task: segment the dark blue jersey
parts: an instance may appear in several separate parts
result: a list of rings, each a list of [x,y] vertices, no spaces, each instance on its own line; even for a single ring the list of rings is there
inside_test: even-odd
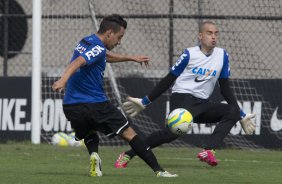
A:
[[[103,77],[106,65],[106,48],[102,42],[97,36],[93,34],[82,39],[77,45],[74,50],[73,56],[70,62],[73,62],[77,57],[82,56],[86,60],[86,64],[78,69],[69,79],[66,86],[66,90],[64,98],[64,104],[90,103],[104,102],[108,100],[105,94],[103,87]]]

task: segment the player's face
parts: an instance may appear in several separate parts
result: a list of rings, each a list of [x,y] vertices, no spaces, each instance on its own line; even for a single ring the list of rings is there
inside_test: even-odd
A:
[[[121,40],[123,37],[125,33],[125,29],[122,27],[121,27],[119,32],[115,33],[111,30],[110,31],[108,35],[107,44],[105,45],[108,50],[111,50],[116,46],[120,44],[121,44]]]
[[[203,32],[199,33],[199,37],[201,44],[202,47],[209,50],[214,48],[216,45],[218,38],[218,30],[216,26],[212,24],[205,24],[203,27],[202,31]]]

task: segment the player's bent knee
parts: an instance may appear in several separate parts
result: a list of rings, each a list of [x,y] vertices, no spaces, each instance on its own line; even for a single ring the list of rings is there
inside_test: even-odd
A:
[[[126,140],[129,141],[131,140],[137,135],[133,128],[129,127],[127,128],[122,132],[120,136]]]

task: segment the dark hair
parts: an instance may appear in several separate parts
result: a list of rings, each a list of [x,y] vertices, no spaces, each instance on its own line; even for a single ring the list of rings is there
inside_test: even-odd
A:
[[[106,32],[106,31],[111,29],[112,30],[116,33],[120,30],[120,27],[123,27],[125,30],[127,26],[127,23],[121,16],[117,14],[113,14],[113,15],[108,16],[104,18],[103,19],[100,25],[100,29],[99,27],[98,33],[102,34]]]

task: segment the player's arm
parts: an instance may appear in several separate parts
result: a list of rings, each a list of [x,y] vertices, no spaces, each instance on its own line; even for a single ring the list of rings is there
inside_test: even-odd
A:
[[[238,104],[235,96],[233,92],[230,87],[229,82],[229,74],[230,76],[229,60],[228,55],[225,51],[224,54],[224,64],[221,72],[220,77],[218,80],[220,86],[221,92],[221,93],[227,102],[227,103],[232,105],[239,109],[241,118],[240,122],[243,129],[246,134],[253,134],[253,133],[255,130],[255,126],[252,120],[255,116],[255,114],[245,114],[240,108]]]
[[[173,85],[178,76],[173,75],[175,74],[169,73],[153,88],[153,90],[148,94],[150,95],[147,95],[148,100],[151,102],[152,102],[156,99],[168,89]],[[146,105],[148,105],[147,103]]]
[[[224,97],[228,104],[230,104],[234,106],[240,110],[240,107],[239,107],[235,96],[233,92],[230,87],[229,81],[230,71],[229,62],[229,58],[228,54],[224,49],[224,55],[223,66],[218,80],[220,88],[221,93],[223,97]]]
[[[136,116],[139,112],[146,108],[146,106],[147,106],[156,99],[164,92],[171,87],[177,78],[184,70],[188,64],[190,57],[188,50],[186,50],[179,58],[176,63],[171,69],[169,73],[156,85],[148,95],[142,98],[143,99],[139,98],[128,97],[126,102],[124,104],[123,103],[125,112],[129,114],[132,117]]]
[[[59,92],[63,90],[64,89],[66,84],[68,80],[75,71],[82,66],[86,64],[86,60],[81,56],[80,56],[77,58],[68,65],[60,79],[55,82],[52,86],[53,91],[59,91]]]
[[[146,108],[146,106],[147,106],[156,99],[172,85],[177,78],[178,77],[174,75],[170,73],[169,73],[157,84],[149,94],[141,99],[142,98],[139,98],[127,97],[127,100],[123,105],[124,108],[126,113],[127,113],[132,117],[136,116],[139,112]]]
[[[219,78],[218,81],[220,86],[220,90],[222,95],[227,102],[227,103],[232,105],[239,109],[240,111],[240,108],[238,104],[235,96],[233,92],[230,87],[229,78]]]
[[[241,110],[233,93],[230,87],[228,78],[221,78],[217,81],[219,81],[221,92],[228,104],[231,104],[240,110],[240,114],[241,118],[240,122],[243,129],[245,133],[249,135],[252,134],[255,130],[255,125],[252,120],[255,116],[255,114],[246,114]]]
[[[149,58],[148,56],[140,55],[132,55],[134,56],[129,55],[119,54],[109,51],[107,51],[106,54],[106,58],[107,62],[111,63],[122,62],[131,61],[136,62],[141,64],[143,63],[147,66],[148,66]]]

